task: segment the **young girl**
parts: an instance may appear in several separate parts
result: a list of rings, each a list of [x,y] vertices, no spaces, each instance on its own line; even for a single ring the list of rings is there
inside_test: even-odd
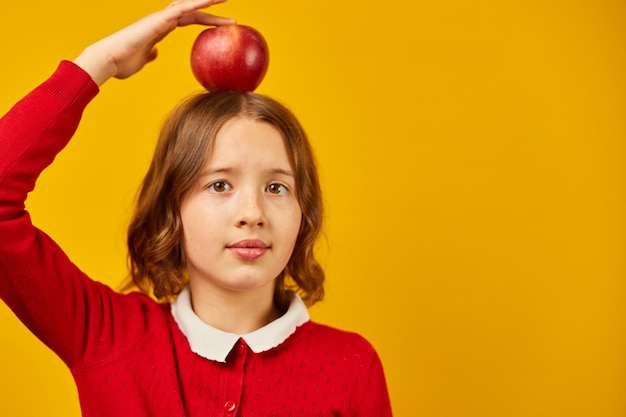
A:
[[[323,219],[318,178],[308,140],[296,118],[275,100],[253,93],[224,92],[199,94],[177,108],[163,128],[153,160],[142,187],[128,237],[132,280],[142,293],[119,294],[85,276],[47,235],[33,226],[23,204],[38,176],[72,137],[84,109],[109,77],[128,78],[157,56],[155,45],[176,27],[191,24],[212,25],[229,24],[233,21],[203,13],[200,9],[224,0],[181,0],[86,48],[73,62],[63,61],[52,76],[17,104],[0,121],[0,296],[30,330],[65,361],[77,384],[84,417],[301,416],[391,416],[391,412],[383,370],[376,352],[363,337],[311,322],[306,308],[322,298],[324,275],[312,252]]]

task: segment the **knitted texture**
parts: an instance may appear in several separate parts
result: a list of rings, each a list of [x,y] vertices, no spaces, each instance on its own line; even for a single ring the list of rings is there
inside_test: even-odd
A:
[[[0,297],[29,329],[61,358],[71,370],[77,385],[83,417],[99,417],[292,416],[392,416],[382,366],[374,348],[361,336],[312,322],[304,324],[282,344],[266,352],[253,353],[241,339],[230,353],[225,364],[205,359],[190,351],[189,343],[172,318],[169,305],[157,303],[147,296],[139,293],[124,295],[90,279],[74,265],[50,237],[33,226],[24,206],[27,194],[33,189],[38,176],[70,139],[77,128],[84,108],[98,94],[98,88],[86,73],[72,63],[64,61],[50,78],[19,102],[0,121],[0,293]]]

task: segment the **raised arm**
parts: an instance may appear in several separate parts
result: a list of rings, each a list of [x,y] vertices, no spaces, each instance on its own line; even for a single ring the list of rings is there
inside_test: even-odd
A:
[[[64,61],[53,75],[15,105],[0,121],[0,297],[33,333],[57,353],[70,366],[83,363],[99,351],[106,351],[113,339],[112,330],[128,334],[137,333],[130,326],[142,325],[141,317],[129,317],[141,313],[141,309],[133,308],[128,299],[91,280],[72,263],[50,237],[33,226],[24,205],[28,193],[34,188],[37,178],[69,141],[77,128],[84,109],[99,91],[98,86],[111,77],[126,78],[137,72],[147,63],[156,58],[156,44],[178,26],[193,24],[208,25],[227,24],[233,21],[203,13],[200,9],[225,0],[181,0],[160,11],[153,13],[122,30],[86,48],[73,63]]]
[[[216,16],[202,12],[198,9],[225,2],[227,0],[182,0],[172,2],[169,6],[144,18],[85,49],[73,62],[85,70],[99,86],[112,77],[123,79],[128,77],[139,71],[146,64],[156,58],[157,54],[156,44],[160,41],[177,27],[194,24],[216,26],[236,23],[233,19]]]

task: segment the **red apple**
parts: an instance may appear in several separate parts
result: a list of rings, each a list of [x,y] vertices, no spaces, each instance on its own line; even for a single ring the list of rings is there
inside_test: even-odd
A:
[[[252,27],[235,24],[207,29],[200,33],[193,45],[191,53],[191,66],[193,74],[203,87],[210,91],[224,90],[247,91],[254,91],[264,78],[269,62],[269,52],[267,43],[260,33]]]

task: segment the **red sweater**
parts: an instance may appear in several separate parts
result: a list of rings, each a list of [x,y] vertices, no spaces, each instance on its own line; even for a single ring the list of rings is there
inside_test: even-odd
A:
[[[363,337],[308,321],[280,345],[265,352],[254,353],[244,344],[237,345],[223,363],[206,359],[192,352],[189,343],[173,319],[169,304],[160,304],[143,294],[136,293],[124,295],[90,279],[76,267],[50,237],[33,226],[24,205],[27,195],[34,187],[37,177],[67,143],[77,128],[84,108],[98,94],[98,88],[85,72],[70,62],[62,62],[53,76],[20,101],[0,121],[0,296],[27,327],[62,359],[72,372],[78,389],[83,417],[129,417],[262,416],[364,416],[381,417],[392,416],[382,366],[373,347]]]

